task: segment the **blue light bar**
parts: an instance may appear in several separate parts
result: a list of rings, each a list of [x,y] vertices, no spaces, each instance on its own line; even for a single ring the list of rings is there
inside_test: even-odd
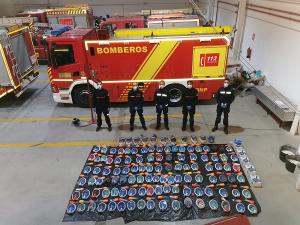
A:
[[[73,29],[69,26],[61,26],[63,27],[58,27],[52,30],[51,31],[51,36],[57,36],[67,31]]]

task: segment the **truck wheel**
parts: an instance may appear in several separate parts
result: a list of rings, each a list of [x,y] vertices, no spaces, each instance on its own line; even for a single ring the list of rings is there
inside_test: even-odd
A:
[[[295,155],[297,150],[296,148],[290,145],[284,145],[280,147],[279,157],[282,162],[286,162],[286,156],[289,155]]]
[[[174,107],[183,105],[182,104],[183,98],[183,93],[185,89],[185,87],[183,85],[179,84],[171,84],[166,86],[166,90],[168,93],[170,97],[170,101],[169,105]]]
[[[297,156],[293,156],[287,155],[289,156],[286,156],[285,166],[288,171],[292,173],[294,173],[296,167],[298,163]]]
[[[76,87],[75,87],[73,91],[72,92],[72,96],[74,104],[75,104],[80,107],[85,108],[89,107],[89,94],[88,90],[87,85],[80,85]],[[94,89],[92,86],[90,89],[92,93],[90,94],[92,95],[94,91]]]

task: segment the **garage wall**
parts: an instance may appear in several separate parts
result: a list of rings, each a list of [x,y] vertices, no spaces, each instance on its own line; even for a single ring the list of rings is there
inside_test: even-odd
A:
[[[17,6],[14,6],[15,1],[14,0],[10,1],[12,0],[0,0],[0,14],[1,18],[3,16],[9,16],[16,15],[14,14],[20,10],[22,9]]]
[[[27,9],[36,8],[46,8],[47,6],[52,7],[62,6],[66,4],[72,4],[81,3],[88,4],[93,7],[94,13],[97,16],[109,14],[111,15],[115,14],[122,15],[134,11],[139,11],[143,9],[165,9],[180,8],[184,8],[188,6],[188,0],[152,0],[154,1],[146,0],[91,0],[82,1],[74,0],[0,0],[0,15],[2,16],[13,15],[17,12],[27,8]]]
[[[236,22],[237,12],[237,5],[233,0],[231,5],[227,4],[224,3],[220,1],[216,1],[215,4],[214,16],[213,18],[214,22],[218,24],[216,25],[226,25],[235,26]]]
[[[299,64],[300,40],[300,1],[261,1],[249,0],[247,8],[245,25],[241,53],[241,61],[248,66],[247,70],[261,70],[267,77],[267,81],[289,99],[300,107],[300,91],[299,87],[300,81],[300,68]],[[219,3],[218,14],[213,18],[217,19],[217,25],[225,25],[226,23],[230,25],[235,25],[235,6],[223,3]],[[252,48],[252,54],[250,59],[246,58],[248,47]],[[236,4],[235,0],[222,0],[232,4]]]

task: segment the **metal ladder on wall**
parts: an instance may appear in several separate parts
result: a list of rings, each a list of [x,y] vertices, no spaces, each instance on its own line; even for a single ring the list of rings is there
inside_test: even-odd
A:
[[[20,72],[19,67],[12,48],[11,42],[8,35],[5,33],[6,34],[2,34],[2,38],[3,48],[5,49],[6,53],[10,59],[12,63],[12,67],[13,77],[17,77],[19,79]]]

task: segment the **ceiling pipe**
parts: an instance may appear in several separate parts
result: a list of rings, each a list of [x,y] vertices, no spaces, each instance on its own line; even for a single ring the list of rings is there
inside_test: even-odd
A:
[[[268,12],[267,12],[260,10],[247,7],[247,9],[261,13],[269,15],[280,18],[285,19],[291,21],[300,23],[300,19],[295,19],[293,18],[280,15]]]
[[[247,7],[256,7],[261,9],[265,9],[278,12],[282,13],[286,13],[290,15],[300,16],[300,14],[298,13],[293,12],[289,11],[282,10],[278,9],[272,8],[267,7],[254,4],[247,4]]]
[[[286,16],[279,15],[274,13],[268,12],[262,10],[258,10],[260,9],[271,10],[272,11],[289,14],[289,15],[300,16],[300,14],[298,13],[282,10],[277,9],[273,8],[266,7],[253,4],[247,4],[247,5],[246,9],[254,11],[265,14],[276,17],[284,19],[295,22],[300,22],[300,20],[298,19],[293,18]],[[234,6],[236,7],[237,5],[223,1],[218,1],[218,3],[221,3],[229,5]],[[256,8],[260,8],[258,9],[254,9]],[[255,8],[253,8],[254,6]]]

